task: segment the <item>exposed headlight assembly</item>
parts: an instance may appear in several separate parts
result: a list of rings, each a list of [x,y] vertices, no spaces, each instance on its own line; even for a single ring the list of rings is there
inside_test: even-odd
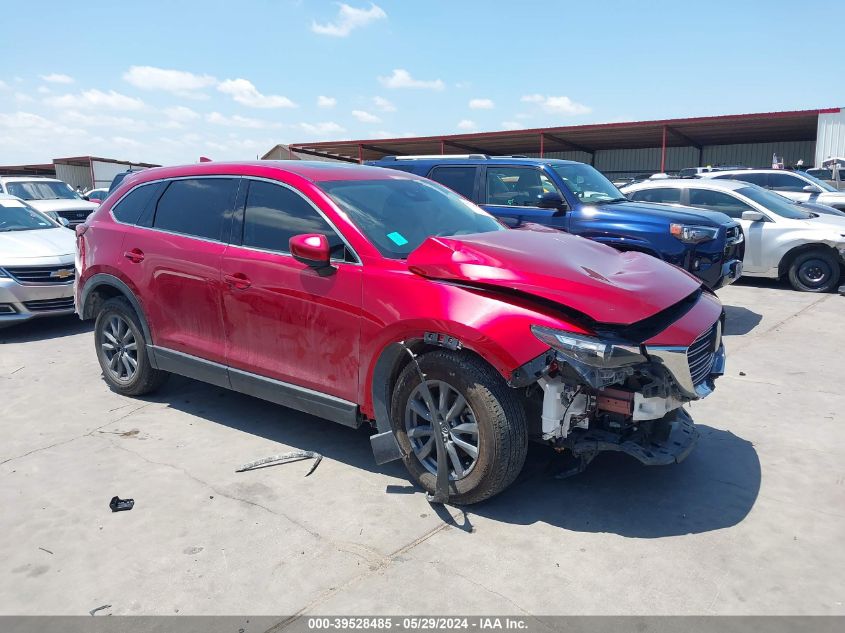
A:
[[[613,344],[598,338],[588,336],[550,328],[543,326],[531,325],[531,331],[536,337],[566,357],[588,366],[601,369],[613,369],[646,362],[646,358],[641,354],[638,347]]]
[[[695,225],[687,225],[674,223],[670,225],[670,231],[671,235],[686,243],[699,243],[709,241],[717,238],[719,230],[717,227],[711,227]]]

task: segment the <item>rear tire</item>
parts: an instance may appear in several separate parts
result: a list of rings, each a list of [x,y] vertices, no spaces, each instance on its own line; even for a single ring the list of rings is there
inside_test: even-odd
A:
[[[169,373],[153,368],[149,360],[149,355],[138,316],[128,301],[122,297],[116,297],[103,302],[95,323],[95,348],[104,379],[111,389],[125,396],[139,396],[154,392],[167,380]]]
[[[450,421],[450,460],[449,502],[459,505],[477,503],[498,494],[514,481],[524,465],[527,449],[527,434],[524,408],[513,390],[508,387],[500,374],[478,357],[465,352],[453,352],[444,350],[426,353],[417,359],[429,387],[437,394],[445,392],[445,409],[455,410],[458,395],[465,400],[466,407]],[[419,390],[421,380],[414,364],[410,363],[401,373],[394,388],[391,406],[391,419],[395,435],[405,455],[404,462],[413,480],[430,493],[434,493],[436,484],[436,446],[430,424],[426,427],[424,418],[419,415]],[[472,456],[473,445],[478,452]],[[461,466],[454,466],[456,458]]]
[[[815,249],[801,253],[795,257],[789,267],[788,278],[793,288],[800,291],[820,293],[829,292],[837,287],[841,273],[839,261],[831,252],[821,249]]]

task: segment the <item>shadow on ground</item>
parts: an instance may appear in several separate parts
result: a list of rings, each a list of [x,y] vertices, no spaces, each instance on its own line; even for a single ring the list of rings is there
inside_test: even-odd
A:
[[[15,343],[24,343],[70,336],[93,330],[93,321],[82,321],[74,314],[56,317],[37,318],[18,325],[0,329],[0,344]]]
[[[560,455],[544,446],[532,446],[522,475],[508,490],[486,503],[469,507],[463,521],[454,522],[448,512],[435,510],[440,517],[459,528],[471,529],[472,515],[509,523],[526,524],[540,522],[579,532],[608,532],[634,538],[654,538],[723,529],[741,522],[753,507],[760,487],[761,475],[759,459],[751,443],[727,431],[699,425],[700,443],[683,464],[666,467],[645,467],[632,458],[617,454],[600,455],[583,474],[559,481],[553,475],[560,470]],[[351,429],[254,398],[180,377],[173,377],[153,400],[216,423],[303,450],[317,451],[327,458],[359,468],[403,479],[408,475],[399,461],[379,466],[374,463],[367,429]],[[412,486],[389,485],[385,480],[385,494],[424,494]],[[232,467],[273,454],[271,447],[265,455],[232,455]]]
[[[746,308],[738,306],[724,305],[726,316],[725,322],[724,335],[743,335],[748,333],[754,329],[762,320],[762,315]]]

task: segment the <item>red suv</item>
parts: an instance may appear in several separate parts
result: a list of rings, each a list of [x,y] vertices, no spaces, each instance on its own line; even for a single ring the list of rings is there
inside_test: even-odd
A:
[[[557,231],[509,230],[478,207],[435,182],[392,170],[341,163],[272,162],[210,163],[147,170],[130,175],[84,224],[78,227],[77,310],[83,319],[95,319],[96,352],[108,386],[125,395],[141,395],[157,389],[171,372],[240,391],[347,425],[376,427],[371,441],[378,462],[402,457],[413,479],[440,501],[469,504],[495,495],[515,479],[523,464],[529,438],[569,452],[581,469],[601,450],[623,451],[650,465],[680,462],[694,446],[698,433],[681,405],[709,394],[724,367],[721,303],[696,278],[655,258],[609,247]]]

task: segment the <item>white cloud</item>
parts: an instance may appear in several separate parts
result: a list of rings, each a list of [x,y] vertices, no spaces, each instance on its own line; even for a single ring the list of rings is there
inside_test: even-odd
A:
[[[325,96],[320,95],[317,99],[317,106],[323,108],[330,108],[335,106],[337,102],[337,98]]]
[[[461,130],[473,130],[477,128],[477,126],[475,122],[471,120],[467,119],[463,119],[457,124],[457,128]]]
[[[233,127],[253,129],[261,129],[273,127],[279,127],[279,124],[248,117],[244,117],[239,115],[226,116],[218,112],[212,112],[206,116],[206,121],[212,124]]]
[[[51,83],[65,84],[69,84],[74,83],[75,80],[71,77],[65,74],[57,73],[54,73],[46,75],[40,75],[40,78],[44,81]]]
[[[28,103],[34,100],[31,96],[21,92],[17,92],[14,96],[16,101],[19,103]]]
[[[144,121],[140,121],[129,117],[121,116],[116,116],[100,113],[84,113],[73,110],[68,110],[60,112],[59,119],[64,123],[76,126],[85,126],[97,128],[107,127],[118,128],[122,131],[145,131],[149,129],[150,125]]]
[[[341,2],[335,21],[322,24],[312,22],[311,30],[315,33],[335,37],[346,37],[355,29],[364,27],[373,22],[387,18],[386,12],[372,2],[369,9],[358,9]]]
[[[259,92],[255,86],[248,80],[241,78],[225,80],[218,85],[218,90],[232,97],[236,102],[249,107],[260,108],[289,108],[296,107],[295,103],[286,97],[278,95],[265,95]]]
[[[119,93],[113,90],[105,92],[96,89],[92,89],[78,94],[67,94],[59,96],[46,98],[44,103],[59,108],[96,108],[131,111],[144,109],[145,105],[142,100]]]
[[[501,124],[501,128],[505,130],[514,130],[523,129],[525,126],[518,121],[502,121]]]
[[[414,79],[408,71],[404,69],[394,69],[391,75],[387,77],[378,77],[378,80],[385,86],[389,88],[407,88],[420,89],[443,90],[445,85],[441,79],[431,80],[422,80]]]
[[[8,89],[8,86],[4,81],[0,80],[0,90],[4,90]]]
[[[211,75],[200,75],[185,71],[159,68],[150,66],[131,66],[128,71],[123,74],[123,79],[132,85],[143,90],[153,90],[169,92],[180,96],[195,97],[204,97],[199,91],[214,85],[218,81]]]
[[[522,102],[539,104],[545,111],[567,115],[578,115],[590,113],[592,108],[576,102],[565,96],[546,96],[539,94],[532,94],[520,97]]]
[[[373,102],[378,109],[384,112],[393,112],[397,110],[394,104],[388,100],[379,96],[373,97]]]
[[[370,123],[377,123],[382,122],[380,118],[368,112],[360,110],[353,110],[351,115],[361,122]]]
[[[483,98],[476,98],[470,100],[468,105],[470,109],[494,109],[494,103],[491,99]]]
[[[200,115],[190,108],[181,105],[167,108],[163,110],[164,114],[171,120],[181,122],[185,122],[197,119]]]
[[[310,123],[301,123],[297,126],[307,133],[317,138],[324,138],[343,133],[347,130],[333,121],[326,121],[328,122]]]

